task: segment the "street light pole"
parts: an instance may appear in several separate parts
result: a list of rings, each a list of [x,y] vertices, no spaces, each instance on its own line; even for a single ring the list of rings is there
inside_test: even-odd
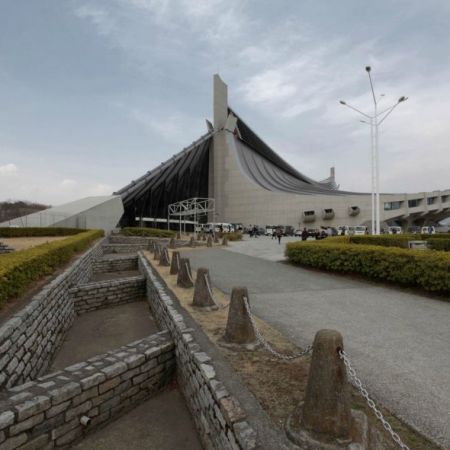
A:
[[[366,124],[369,124],[371,129],[370,135],[371,145],[371,200],[372,212],[371,216],[372,234],[379,235],[381,231],[380,222],[380,182],[379,159],[379,126],[392,112],[400,103],[406,101],[408,98],[404,96],[400,97],[394,105],[378,113],[378,104],[371,76],[371,66],[366,66],[366,71],[368,74],[374,105],[373,116],[363,112],[342,100],[341,99],[340,104],[349,108],[369,119],[369,123],[365,120],[360,121]]]

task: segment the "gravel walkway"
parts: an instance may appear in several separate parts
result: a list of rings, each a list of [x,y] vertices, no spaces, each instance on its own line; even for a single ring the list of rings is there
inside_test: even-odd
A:
[[[307,270],[275,261],[283,258],[283,248],[269,238],[260,238],[231,244],[228,249],[212,249],[205,251],[182,251],[190,258],[193,268],[209,267],[213,284],[225,292],[230,293],[233,286],[248,286],[253,311],[300,346],[310,343],[319,329],[328,328],[337,329],[343,334],[345,346],[362,380],[368,387],[371,394],[397,415],[445,448],[450,450],[450,303],[385,287],[380,287],[373,283],[352,280],[344,277]]]

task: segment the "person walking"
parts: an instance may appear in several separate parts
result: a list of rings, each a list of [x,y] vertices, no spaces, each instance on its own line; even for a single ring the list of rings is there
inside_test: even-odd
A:
[[[308,237],[308,232],[305,226],[304,229],[302,231],[301,235],[302,241],[306,241]]]
[[[278,243],[281,244],[282,233],[281,229],[278,229],[277,232]]]

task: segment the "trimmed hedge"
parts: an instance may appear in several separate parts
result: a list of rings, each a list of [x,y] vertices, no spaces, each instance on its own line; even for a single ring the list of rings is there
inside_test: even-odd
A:
[[[444,239],[440,238],[436,239],[432,237],[430,237],[427,241],[427,242],[431,249],[436,250],[450,252],[450,238],[448,239]]]
[[[32,282],[44,276],[52,273],[54,269],[69,261],[74,254],[83,250],[89,246],[95,240],[103,236],[103,230],[88,230],[62,240],[44,244],[24,250],[7,254],[0,255],[0,309],[4,303],[20,295],[26,291]]]
[[[126,227],[121,229],[121,234],[127,236],[155,237],[170,238],[175,236],[176,232],[171,230],[167,230],[151,228],[141,227]]]
[[[223,236],[227,238],[228,241],[238,241],[242,240],[242,233],[240,232],[232,232],[230,233],[223,233]]]
[[[426,252],[422,251],[396,248],[387,248],[370,245],[359,245],[331,242],[296,242],[287,244],[285,253],[291,263],[339,272],[358,274],[373,279],[411,286],[418,286],[426,290],[443,294],[450,293],[450,254],[442,252],[432,251]]]
[[[418,237],[418,235],[409,235],[406,234],[402,235],[390,235],[368,236],[350,236],[349,242],[355,244],[372,245],[388,247],[408,248],[408,241],[413,240],[426,240],[430,248],[434,250],[450,251],[450,237],[445,235],[444,238],[440,235],[420,235],[423,237]]]
[[[61,236],[69,236],[79,234],[87,230],[74,228],[52,227],[26,227],[22,228],[8,227],[0,227],[0,238],[27,237],[38,237]]]

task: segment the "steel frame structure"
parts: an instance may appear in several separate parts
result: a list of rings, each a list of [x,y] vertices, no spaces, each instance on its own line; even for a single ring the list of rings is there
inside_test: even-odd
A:
[[[212,213],[213,219],[215,215],[215,198],[201,198],[195,197],[176,202],[168,205],[168,229],[169,227],[171,217],[175,216],[179,218],[179,230],[181,233],[181,219],[183,216],[184,232],[186,227],[186,217],[194,217],[194,235],[198,235],[196,230],[198,217]]]

